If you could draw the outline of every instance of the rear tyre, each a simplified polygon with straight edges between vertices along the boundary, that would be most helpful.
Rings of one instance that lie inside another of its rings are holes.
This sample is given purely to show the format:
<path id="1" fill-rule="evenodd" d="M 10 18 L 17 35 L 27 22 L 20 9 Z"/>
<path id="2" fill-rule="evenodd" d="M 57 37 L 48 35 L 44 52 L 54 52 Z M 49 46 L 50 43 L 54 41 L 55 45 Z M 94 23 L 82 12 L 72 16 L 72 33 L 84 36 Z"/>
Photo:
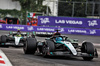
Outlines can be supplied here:
<path id="1" fill-rule="evenodd" d="M 83 53 L 87 53 L 91 55 L 90 57 L 83 57 L 84 60 L 88 61 L 92 60 L 94 55 L 94 50 L 95 52 L 93 44 L 89 42 L 85 42 L 82 44 L 81 51 Z M 92 57 L 91 58 L 91 56 L 92 56 Z"/>
<path id="2" fill-rule="evenodd" d="M 6 45 L 5 44 L 7 40 L 7 36 L 6 35 L 2 35 L 0 41 L 0 47 L 9 48 L 9 47 L 10 46 Z"/>
<path id="3" fill-rule="evenodd" d="M 6 43 L 7 38 L 6 35 L 2 35 L 1 37 L 1 41 L 2 43 Z"/>
<path id="4" fill-rule="evenodd" d="M 26 43 L 24 45 L 23 49 L 25 54 L 34 54 L 37 48 L 36 44 L 37 42 L 36 38 L 27 38 Z"/>

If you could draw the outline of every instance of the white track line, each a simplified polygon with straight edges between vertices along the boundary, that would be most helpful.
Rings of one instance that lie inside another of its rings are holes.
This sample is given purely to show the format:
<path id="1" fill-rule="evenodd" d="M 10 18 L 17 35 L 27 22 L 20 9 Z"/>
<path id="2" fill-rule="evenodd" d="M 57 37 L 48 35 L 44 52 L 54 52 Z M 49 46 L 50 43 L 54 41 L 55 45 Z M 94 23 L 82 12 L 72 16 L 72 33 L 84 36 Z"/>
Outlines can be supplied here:
<path id="1" fill-rule="evenodd" d="M 13 66 L 8 59 L 4 53 L 0 50 L 0 66 Z"/>

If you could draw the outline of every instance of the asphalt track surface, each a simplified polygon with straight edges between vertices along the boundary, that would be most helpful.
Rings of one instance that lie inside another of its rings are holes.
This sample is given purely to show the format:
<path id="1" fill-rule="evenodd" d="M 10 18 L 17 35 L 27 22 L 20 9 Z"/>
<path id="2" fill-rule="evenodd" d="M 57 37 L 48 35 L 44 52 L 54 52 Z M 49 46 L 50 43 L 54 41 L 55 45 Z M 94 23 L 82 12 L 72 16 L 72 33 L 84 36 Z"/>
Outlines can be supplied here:
<path id="1" fill-rule="evenodd" d="M 42 56 L 32 55 L 25 55 L 23 51 L 23 48 L 18 48 L 10 47 L 8 48 L 0 48 L 7 56 L 11 62 L 13 66 L 100 66 L 100 57 L 99 57 L 97 58 L 95 58 L 91 61 L 85 61 L 80 57 L 58 57 L 60 56 L 56 57 L 57 56 L 48 58 L 43 58 Z M 99 55 L 100 56 L 100 44 L 99 46 L 100 40 L 100 36 L 89 36 L 75 35 L 65 35 L 67 36 L 74 39 L 79 39 L 79 43 L 80 43 L 85 40 L 90 41 L 94 43 L 95 47 L 97 48 Z M 40 38 L 42 37 L 36 37 L 38 41 L 42 41 L 46 38 L 44 37 Z M 10 32 L 0 31 L 0 35 L 3 35 L 8 33 Z M 99 44 L 97 45 L 95 45 L 95 44 Z"/>

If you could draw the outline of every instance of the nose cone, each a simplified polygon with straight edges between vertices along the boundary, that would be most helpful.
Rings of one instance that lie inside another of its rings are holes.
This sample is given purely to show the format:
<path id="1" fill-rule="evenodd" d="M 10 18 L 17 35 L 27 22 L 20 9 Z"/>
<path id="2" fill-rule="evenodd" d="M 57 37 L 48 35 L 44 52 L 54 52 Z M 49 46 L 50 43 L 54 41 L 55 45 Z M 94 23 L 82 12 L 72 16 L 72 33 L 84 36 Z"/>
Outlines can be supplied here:
<path id="1" fill-rule="evenodd" d="M 18 45 L 20 41 L 21 37 L 15 37 L 15 44 Z"/>

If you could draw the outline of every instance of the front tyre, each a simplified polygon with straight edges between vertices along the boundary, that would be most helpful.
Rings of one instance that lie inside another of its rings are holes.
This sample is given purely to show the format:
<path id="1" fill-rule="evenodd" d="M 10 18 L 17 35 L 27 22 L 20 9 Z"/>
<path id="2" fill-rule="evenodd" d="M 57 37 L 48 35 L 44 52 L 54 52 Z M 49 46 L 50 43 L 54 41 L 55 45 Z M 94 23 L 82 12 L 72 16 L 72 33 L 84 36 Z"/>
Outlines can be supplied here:
<path id="1" fill-rule="evenodd" d="M 90 42 L 85 42 L 82 44 L 81 51 L 82 53 L 86 53 L 90 55 L 89 57 L 83 57 L 84 60 L 88 61 L 92 60 L 94 55 L 94 50 L 95 52 L 93 44 Z"/>
<path id="2" fill-rule="evenodd" d="M 24 45 L 23 49 L 25 54 L 34 54 L 37 48 L 36 44 L 37 42 L 36 38 L 27 38 L 26 43 Z"/>
<path id="3" fill-rule="evenodd" d="M 46 58 L 48 57 L 48 53 L 47 55 L 48 52 L 48 49 L 46 45 L 43 45 L 42 49 L 43 57 Z"/>
<path id="4" fill-rule="evenodd" d="M 48 48 L 49 46 L 49 51 L 52 52 L 56 51 L 55 50 L 55 45 L 53 41 L 49 40 L 46 41 Z"/>
<path id="5" fill-rule="evenodd" d="M 55 50 L 55 46 L 53 41 L 49 40 L 47 40 L 45 45 L 43 45 L 43 51 L 42 49 L 43 53 L 43 57 L 49 57 L 50 53 L 50 52 L 54 52 Z"/>
<path id="6" fill-rule="evenodd" d="M 94 58 L 92 57 L 84 57 L 82 58 L 86 61 L 90 61 Z"/>

